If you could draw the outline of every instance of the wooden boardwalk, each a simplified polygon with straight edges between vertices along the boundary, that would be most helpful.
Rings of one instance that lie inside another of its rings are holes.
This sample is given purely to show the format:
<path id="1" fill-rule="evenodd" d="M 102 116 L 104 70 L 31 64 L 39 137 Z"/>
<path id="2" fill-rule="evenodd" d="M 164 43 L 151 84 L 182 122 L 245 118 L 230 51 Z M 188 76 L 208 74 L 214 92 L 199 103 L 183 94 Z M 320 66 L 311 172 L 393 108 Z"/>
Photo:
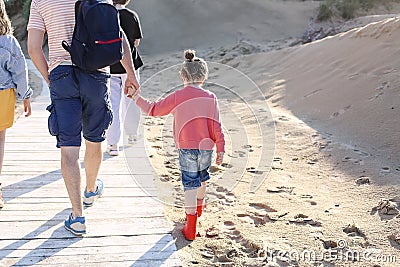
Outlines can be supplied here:
<path id="1" fill-rule="evenodd" d="M 55 146 L 55 138 L 48 135 L 47 124 L 48 113 L 45 109 L 49 102 L 48 90 L 44 91 L 33 103 L 33 115 L 28 118 L 20 118 L 11 129 L 7 130 L 5 159 L 1 179 L 4 183 L 3 193 L 6 203 L 5 207 L 0 211 L 0 266 L 25 266 L 29 265 L 76 266 L 181 266 L 177 253 L 170 226 L 165 219 L 163 207 L 155 197 L 157 192 L 153 183 L 153 173 L 142 142 L 126 149 L 129 153 L 128 160 L 132 160 L 137 167 L 130 171 L 122 154 L 118 157 L 104 157 L 99 177 L 105 182 L 104 195 L 91 207 L 84 210 L 88 233 L 84 238 L 75 237 L 64 229 L 63 222 L 70 212 L 70 205 L 60 169 L 60 152 Z M 136 177 L 142 181 L 140 186 L 135 181 Z M 84 187 L 84 170 L 82 165 L 83 185 Z M 84 147 L 82 147 L 81 160 L 83 157 Z"/>

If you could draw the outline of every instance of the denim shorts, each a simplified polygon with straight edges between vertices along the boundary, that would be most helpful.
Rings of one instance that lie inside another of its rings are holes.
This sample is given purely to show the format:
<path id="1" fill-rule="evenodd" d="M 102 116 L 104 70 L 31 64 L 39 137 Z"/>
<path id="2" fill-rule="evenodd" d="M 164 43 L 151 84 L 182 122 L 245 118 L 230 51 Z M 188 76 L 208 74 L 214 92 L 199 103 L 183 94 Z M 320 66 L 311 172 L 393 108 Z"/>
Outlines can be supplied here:
<path id="1" fill-rule="evenodd" d="M 211 164 L 213 150 L 183 149 L 179 149 L 179 161 L 182 174 L 182 182 L 184 189 L 184 191 L 194 189 L 201 187 L 201 182 L 204 182 L 210 179 L 210 174 L 209 176 L 208 170 Z"/>
<path id="2" fill-rule="evenodd" d="M 57 140 L 57 147 L 68 146 L 81 146 L 81 132 L 85 139 L 91 142 L 101 142 L 105 140 L 105 131 L 112 122 L 112 113 L 109 98 L 109 90 L 110 74 L 98 71 L 90 73 L 83 71 L 76 67 L 72 66 L 60 65 L 51 71 L 49 76 L 51 105 L 46 108 L 50 113 L 48 124 L 50 134 L 56 136 Z"/>

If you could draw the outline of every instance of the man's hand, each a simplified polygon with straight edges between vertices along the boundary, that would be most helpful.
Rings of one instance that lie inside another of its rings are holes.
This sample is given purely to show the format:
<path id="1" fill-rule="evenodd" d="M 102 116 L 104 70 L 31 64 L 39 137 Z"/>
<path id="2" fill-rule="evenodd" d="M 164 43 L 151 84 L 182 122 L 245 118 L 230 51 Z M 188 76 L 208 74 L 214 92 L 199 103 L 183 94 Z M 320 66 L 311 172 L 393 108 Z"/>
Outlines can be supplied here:
<path id="1" fill-rule="evenodd" d="M 221 165 L 223 161 L 224 153 L 225 152 L 218 152 L 217 154 L 216 163 L 217 165 Z"/>
<path id="2" fill-rule="evenodd" d="M 140 87 L 139 83 L 138 82 L 134 73 L 133 71 L 133 74 L 129 75 L 128 73 L 127 78 L 125 82 L 124 94 L 127 95 L 132 95 L 130 94 L 129 93 L 129 88 L 139 89 Z"/>
<path id="3" fill-rule="evenodd" d="M 24 107 L 25 117 L 29 117 L 31 114 L 31 106 L 30 99 L 24 99 L 23 102 Z"/>

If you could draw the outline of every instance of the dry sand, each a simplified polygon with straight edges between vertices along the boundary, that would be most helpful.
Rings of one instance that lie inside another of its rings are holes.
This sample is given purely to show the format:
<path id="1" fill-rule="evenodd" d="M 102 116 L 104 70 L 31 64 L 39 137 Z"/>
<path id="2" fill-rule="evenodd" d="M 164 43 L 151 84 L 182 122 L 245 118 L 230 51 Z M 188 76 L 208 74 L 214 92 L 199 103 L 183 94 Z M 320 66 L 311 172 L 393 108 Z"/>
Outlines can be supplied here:
<path id="1" fill-rule="evenodd" d="M 220 167 L 212 166 L 213 178 L 209 184 L 207 209 L 198 224 L 199 237 L 193 242 L 185 241 L 181 233 L 184 219 L 177 155 L 172 143 L 171 118 L 143 118 L 143 129 L 149 155 L 157 175 L 156 182 L 162 188 L 160 198 L 166 202 L 165 208 L 184 266 L 400 266 L 398 206 L 399 202 L 399 120 L 400 99 L 398 67 L 400 63 L 398 44 L 400 37 L 400 20 L 385 16 L 360 18 L 341 26 L 344 33 L 302 46 L 280 49 L 305 32 L 317 3 L 296 1 L 220 1 L 210 4 L 201 1 L 179 2 L 170 0 L 157 4 L 151 2 L 137 3 L 146 37 L 142 43 L 146 62 L 143 72 L 143 95 L 155 99 L 181 85 L 175 68 L 164 70 L 181 62 L 182 48 L 195 47 L 207 61 L 227 64 L 249 76 L 260 87 L 260 94 L 252 84 L 237 78 L 238 73 L 212 62 L 210 79 L 232 87 L 232 92 L 209 86 L 219 97 L 225 131 L 228 141 L 225 163 Z M 267 176 L 256 192 L 251 192 L 252 175 Z M 174 17 L 172 25 L 163 23 L 163 16 L 169 12 Z M 317 260 L 308 260 L 309 254 L 315 253 Z M 191 34 L 197 25 L 199 30 L 199 36 Z M 261 129 L 266 129 L 266 136 L 260 137 Z M 244 102 L 231 92 L 244 96 Z M 245 16 L 243 10 L 255 14 Z M 159 16 L 145 17 L 153 12 Z M 211 5 L 216 10 L 205 9 Z M 194 13 L 192 6 L 200 13 Z"/>
<path id="2" fill-rule="evenodd" d="M 184 266 L 400 266 L 399 198 L 400 154 L 398 144 L 400 140 L 399 128 L 400 90 L 399 70 L 400 62 L 400 19 L 389 19 L 394 16 L 372 16 L 360 18 L 339 27 L 344 33 L 302 46 L 284 48 L 306 31 L 319 1 L 267 1 L 257 0 L 235 1 L 228 0 L 208 1 L 147 0 L 133 2 L 141 17 L 145 38 L 140 47 L 146 63 L 142 73 L 143 95 L 153 100 L 181 85 L 176 68 L 166 69 L 181 62 L 183 48 L 195 48 L 211 65 L 210 81 L 221 83 L 232 90 L 223 90 L 217 86 L 209 86 L 219 97 L 227 141 L 227 151 L 224 164 L 220 167 L 212 166 L 212 178 L 208 190 L 208 205 L 198 224 L 199 237 L 193 242 L 186 241 L 180 232 L 184 222 L 184 212 L 181 206 L 183 196 L 180 182 L 177 155 L 172 143 L 171 118 L 143 118 L 143 132 L 160 191 L 160 198 L 166 203 L 165 210 Z M 233 67 L 253 80 L 260 90 L 240 73 L 218 63 Z M 258 178 L 266 178 L 255 191 L 252 183 Z M 308 260 L 314 253 L 318 260 Z"/>

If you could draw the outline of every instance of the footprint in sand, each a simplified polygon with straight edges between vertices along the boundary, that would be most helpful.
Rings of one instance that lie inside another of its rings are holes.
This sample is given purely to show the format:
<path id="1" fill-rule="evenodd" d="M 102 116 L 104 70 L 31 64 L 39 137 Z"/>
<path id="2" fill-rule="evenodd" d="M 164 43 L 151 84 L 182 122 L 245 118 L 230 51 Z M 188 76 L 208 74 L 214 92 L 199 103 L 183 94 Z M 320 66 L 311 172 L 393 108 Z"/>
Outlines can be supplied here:
<path id="1" fill-rule="evenodd" d="M 249 206 L 257 209 L 261 209 L 264 210 L 268 212 L 277 212 L 277 210 L 273 208 L 272 209 L 269 205 L 262 203 L 250 203 Z"/>
<path id="2" fill-rule="evenodd" d="M 355 183 L 358 185 L 368 185 L 370 184 L 370 180 L 369 177 L 363 176 L 361 176 L 355 180 Z"/>
<path id="3" fill-rule="evenodd" d="M 163 182 L 167 182 L 171 181 L 172 178 L 168 175 L 167 174 L 163 174 L 159 176 L 160 181 Z"/>
<path id="4" fill-rule="evenodd" d="M 252 258 L 265 256 L 265 252 L 263 243 L 261 241 L 257 242 L 252 241 L 243 237 L 240 231 L 237 230 L 234 222 L 230 221 L 225 221 L 223 227 L 223 231 L 228 239 L 236 243 L 235 247 L 241 250 L 234 249 L 236 250 L 229 250 L 226 254 L 227 258 L 237 257 L 241 254 L 247 254 L 248 257 Z"/>
<path id="5" fill-rule="evenodd" d="M 385 166 L 381 168 L 380 172 L 383 174 L 387 174 L 391 172 L 390 169 L 390 167 L 386 166 Z"/>
<path id="6" fill-rule="evenodd" d="M 201 249 L 200 251 L 200 255 L 204 258 L 208 260 L 212 260 L 215 257 L 214 252 L 210 249 Z"/>
<path id="7" fill-rule="evenodd" d="M 287 193 L 291 194 L 293 192 L 294 188 L 295 187 L 291 187 L 279 186 L 280 187 L 269 188 L 268 187 L 267 192 L 272 193 Z"/>
<path id="8" fill-rule="evenodd" d="M 322 242 L 324 248 L 327 249 L 337 248 L 338 246 L 337 242 L 336 241 L 328 240 L 324 240 L 320 239 Z"/>
<path id="9" fill-rule="evenodd" d="M 365 234 L 354 224 L 350 225 L 350 224 L 344 228 L 343 231 L 344 232 L 349 236 L 353 237 L 357 236 L 361 237 L 365 237 Z"/>
<path id="10" fill-rule="evenodd" d="M 220 209 L 224 208 L 221 206 L 231 206 L 235 204 L 236 198 L 234 194 L 223 187 L 219 186 L 214 187 L 216 186 L 213 184 L 211 184 L 208 193 L 209 196 L 212 201 L 217 203 L 217 206 L 219 203 L 219 207 Z"/>
<path id="11" fill-rule="evenodd" d="M 247 172 L 260 175 L 264 173 L 264 171 L 258 170 L 256 168 L 252 167 L 250 167 L 246 168 L 246 170 Z"/>
<path id="12" fill-rule="evenodd" d="M 240 218 L 241 218 L 242 221 L 250 223 L 257 227 L 263 225 L 264 225 L 269 222 L 275 222 L 276 220 L 277 219 L 273 219 L 267 214 L 266 214 L 263 216 L 258 215 L 250 213 L 241 213 L 236 215 Z"/>
<path id="13" fill-rule="evenodd" d="M 307 164 L 312 165 L 314 165 L 318 163 L 318 159 L 310 159 L 312 160 L 308 160 L 307 163 Z"/>
<path id="14" fill-rule="evenodd" d="M 256 226 L 264 225 L 265 224 L 270 222 L 274 222 L 278 219 L 274 218 L 271 218 L 269 214 L 267 213 L 273 212 L 277 212 L 277 210 L 273 208 L 272 209 L 269 205 L 262 203 L 251 203 L 248 205 L 256 210 L 252 211 L 251 211 L 247 213 L 243 213 L 237 214 L 238 217 L 247 222 L 252 223 Z"/>
<path id="15" fill-rule="evenodd" d="M 298 214 L 294 216 L 294 220 L 289 220 L 289 223 L 297 224 L 302 225 L 309 225 L 311 226 L 318 227 L 322 226 L 322 223 L 318 221 L 316 221 L 310 218 L 306 215 L 302 214 Z"/>
<path id="16" fill-rule="evenodd" d="M 171 169 L 175 170 L 177 169 L 175 164 L 168 160 L 166 161 L 164 161 L 164 165 L 167 169 Z"/>
<path id="17" fill-rule="evenodd" d="M 230 221 L 225 221 L 222 230 L 225 234 L 230 240 L 235 240 L 233 241 L 237 242 L 243 238 L 240 231 L 237 230 L 234 222 Z"/>
<path id="18" fill-rule="evenodd" d="M 331 118 L 334 118 L 339 116 L 343 114 L 352 107 L 350 106 L 352 105 L 349 105 L 345 107 L 344 108 L 339 110 L 340 111 L 334 112 L 331 116 Z"/>
<path id="19" fill-rule="evenodd" d="M 398 204 L 395 202 L 388 199 L 382 199 L 379 203 L 375 208 L 375 209 L 379 211 L 380 214 L 389 215 L 394 215 L 399 214 Z"/>
<path id="20" fill-rule="evenodd" d="M 234 153 L 238 154 L 238 156 L 243 158 L 244 157 L 246 156 L 246 152 L 242 151 L 234 151 Z"/>
<path id="21" fill-rule="evenodd" d="M 396 233 L 389 235 L 388 238 L 391 242 L 392 247 L 393 246 L 397 246 L 397 248 L 400 244 L 400 233 Z"/>
<path id="22" fill-rule="evenodd" d="M 382 83 L 381 86 L 380 86 L 375 89 L 378 92 L 375 95 L 369 98 L 370 101 L 374 100 L 378 98 L 384 94 L 384 90 L 388 89 L 390 87 L 390 83 L 386 81 Z"/>
<path id="23" fill-rule="evenodd" d="M 282 166 L 281 168 L 282 162 L 282 158 L 278 157 L 274 157 L 276 158 L 273 158 L 272 167 L 272 169 L 277 170 L 283 170 Z"/>
<path id="24" fill-rule="evenodd" d="M 222 163 L 221 166 L 225 168 L 231 168 L 234 167 L 230 164 L 226 163 Z"/>
<path id="25" fill-rule="evenodd" d="M 357 150 L 359 149 L 354 149 L 353 151 L 363 157 L 368 157 L 371 155 L 368 153 L 363 151 Z"/>
<path id="26" fill-rule="evenodd" d="M 319 89 L 315 90 L 303 96 L 303 98 L 307 98 L 321 91 L 322 91 L 322 89 Z"/>
<path id="27" fill-rule="evenodd" d="M 281 116 L 277 119 L 280 121 L 283 121 L 286 122 L 291 120 L 287 117 L 285 116 Z"/>
<path id="28" fill-rule="evenodd" d="M 177 180 L 180 180 L 181 178 L 181 173 L 177 171 L 169 171 L 173 177 L 174 176 Z"/>
<path id="29" fill-rule="evenodd" d="M 309 199 L 305 202 L 308 202 L 312 205 L 317 205 L 317 202 L 311 200 L 309 200 L 313 198 L 313 196 L 308 194 L 303 194 L 299 196 L 301 197 L 299 198 L 305 199 Z"/>
<path id="30" fill-rule="evenodd" d="M 350 162 L 357 165 L 364 165 L 364 161 L 360 159 L 355 159 L 349 156 L 344 156 L 346 157 L 342 158 L 342 162 Z"/>

